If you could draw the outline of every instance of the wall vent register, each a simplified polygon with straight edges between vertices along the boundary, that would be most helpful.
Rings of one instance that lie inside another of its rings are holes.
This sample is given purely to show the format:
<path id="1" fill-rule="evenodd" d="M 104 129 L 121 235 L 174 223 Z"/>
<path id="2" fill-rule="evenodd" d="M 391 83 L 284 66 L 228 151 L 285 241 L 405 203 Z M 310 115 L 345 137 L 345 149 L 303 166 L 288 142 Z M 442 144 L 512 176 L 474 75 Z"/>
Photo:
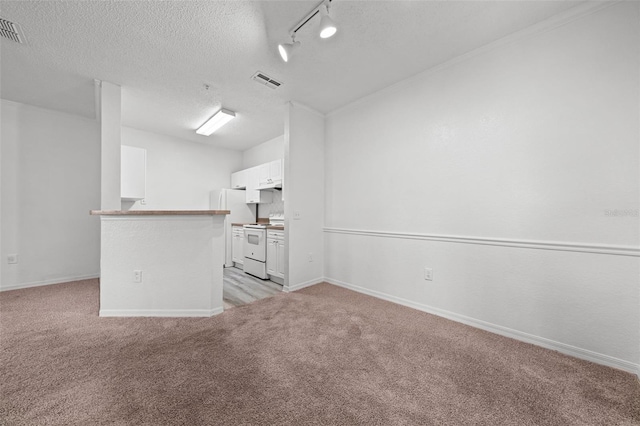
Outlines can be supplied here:
<path id="1" fill-rule="evenodd" d="M 15 42 L 23 44 L 27 41 L 26 40 L 19 24 L 10 21 L 0 17 L 0 36 L 1 36 Z"/>
<path id="2" fill-rule="evenodd" d="M 258 71 L 250 78 L 253 80 L 263 85 L 265 85 L 270 88 L 275 89 L 281 86 L 283 84 L 282 83 L 274 79 L 259 71 Z"/>

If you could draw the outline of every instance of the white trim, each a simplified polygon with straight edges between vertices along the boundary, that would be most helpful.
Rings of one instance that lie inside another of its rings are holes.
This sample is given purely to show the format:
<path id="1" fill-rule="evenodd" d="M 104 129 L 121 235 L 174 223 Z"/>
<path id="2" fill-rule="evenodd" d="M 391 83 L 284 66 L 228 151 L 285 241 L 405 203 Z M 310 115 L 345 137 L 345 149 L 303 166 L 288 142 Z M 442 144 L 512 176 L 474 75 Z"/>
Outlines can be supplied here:
<path id="1" fill-rule="evenodd" d="M 302 289 L 303 288 L 318 284 L 324 282 L 324 278 L 323 277 L 319 277 L 308 281 L 293 285 L 294 286 L 284 286 L 283 288 L 283 292 L 289 293 L 290 292 Z"/>
<path id="2" fill-rule="evenodd" d="M 358 235 L 365 236 L 434 241 L 454 243 L 475 244 L 545 250 L 565 251 L 609 255 L 640 257 L 640 247 L 616 245 L 606 245 L 585 243 L 567 242 L 526 240 L 480 237 L 445 235 L 402 232 L 375 231 L 341 228 L 323 227 L 324 232 L 329 233 Z"/>
<path id="3" fill-rule="evenodd" d="M 552 16 L 542 21 L 489 43 L 456 57 L 435 65 L 419 73 L 381 89 L 377 91 L 331 111 L 326 114 L 327 118 L 346 111 L 363 103 L 371 99 L 387 93 L 393 93 L 429 75 L 450 67 L 461 62 L 492 51 L 523 39 L 549 31 L 567 24 L 573 21 L 592 14 L 621 2 L 622 0 L 615 1 L 588 1 Z"/>
<path id="4" fill-rule="evenodd" d="M 487 331 L 563 353 L 574 357 L 636 374 L 640 373 L 640 365 L 624 360 L 552 340 L 469 317 L 415 302 L 405 299 L 330 278 L 325 278 L 325 282 L 364 294 L 445 318 Z"/>
<path id="5" fill-rule="evenodd" d="M 186 309 L 182 310 L 178 309 L 102 309 L 98 312 L 100 317 L 209 317 L 220 314 L 224 311 L 223 307 L 211 309 Z"/>
<path id="6" fill-rule="evenodd" d="M 100 276 L 98 273 L 80 276 L 65 277 L 47 280 L 18 284 L 8 286 L 4 286 L 0 287 L 0 292 L 20 289 L 36 287 L 58 284 L 91 279 L 99 278 Z"/>
<path id="7" fill-rule="evenodd" d="M 95 123 L 97 118 L 78 114 L 79 113 L 66 112 L 38 106 L 10 100 L 4 98 L 0 98 L 1 102 L 10 104 L 12 106 L 18 108 L 25 107 L 35 109 L 56 115 L 60 115 L 68 117 L 80 118 L 82 120 Z"/>
<path id="8" fill-rule="evenodd" d="M 312 113 L 322 118 L 325 118 L 325 114 L 317 110 L 297 101 L 291 101 L 289 102 L 292 106 L 296 107 L 307 110 L 307 111 Z"/>

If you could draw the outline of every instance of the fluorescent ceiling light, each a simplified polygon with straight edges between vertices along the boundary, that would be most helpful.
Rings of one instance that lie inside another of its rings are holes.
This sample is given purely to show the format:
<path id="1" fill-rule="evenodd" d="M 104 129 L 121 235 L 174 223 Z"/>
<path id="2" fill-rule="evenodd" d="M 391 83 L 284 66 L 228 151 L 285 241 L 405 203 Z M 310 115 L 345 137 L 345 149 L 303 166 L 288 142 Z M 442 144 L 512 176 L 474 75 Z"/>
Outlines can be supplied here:
<path id="1" fill-rule="evenodd" d="M 235 116 L 235 112 L 222 108 L 200 127 L 196 131 L 197 134 L 208 136 L 210 135 L 233 119 Z"/>

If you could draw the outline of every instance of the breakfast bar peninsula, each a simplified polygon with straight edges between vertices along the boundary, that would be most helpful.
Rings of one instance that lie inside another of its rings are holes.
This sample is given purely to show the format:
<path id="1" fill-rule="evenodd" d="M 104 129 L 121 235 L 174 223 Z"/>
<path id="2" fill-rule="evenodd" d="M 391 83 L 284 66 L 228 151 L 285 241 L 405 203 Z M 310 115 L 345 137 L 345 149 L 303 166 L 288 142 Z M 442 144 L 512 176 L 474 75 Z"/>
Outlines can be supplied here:
<path id="1" fill-rule="evenodd" d="M 153 210 L 111 211 L 93 210 L 89 213 L 101 217 L 100 316 L 205 317 L 221 313 L 223 309 L 224 217 L 231 212 L 227 210 Z"/>

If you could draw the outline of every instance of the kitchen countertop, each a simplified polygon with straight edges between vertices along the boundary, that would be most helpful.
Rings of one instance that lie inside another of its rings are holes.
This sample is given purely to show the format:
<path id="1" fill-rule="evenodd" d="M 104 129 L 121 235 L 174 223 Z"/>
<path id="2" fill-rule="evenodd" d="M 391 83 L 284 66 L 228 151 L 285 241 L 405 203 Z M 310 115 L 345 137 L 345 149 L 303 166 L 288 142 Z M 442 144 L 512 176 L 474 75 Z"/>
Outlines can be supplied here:
<path id="1" fill-rule="evenodd" d="M 117 210 L 91 210 L 89 215 L 128 216 L 141 216 L 178 215 L 187 215 L 191 216 L 196 215 L 225 215 L 230 214 L 230 210 L 131 210 L 127 211 Z"/>
<path id="2" fill-rule="evenodd" d="M 269 223 L 259 222 L 259 224 L 262 224 L 266 226 L 266 229 L 279 230 L 284 230 L 284 226 L 272 225 L 267 224 Z M 230 225 L 235 226 L 254 225 L 256 224 L 256 222 L 252 222 L 250 223 L 233 223 Z"/>

